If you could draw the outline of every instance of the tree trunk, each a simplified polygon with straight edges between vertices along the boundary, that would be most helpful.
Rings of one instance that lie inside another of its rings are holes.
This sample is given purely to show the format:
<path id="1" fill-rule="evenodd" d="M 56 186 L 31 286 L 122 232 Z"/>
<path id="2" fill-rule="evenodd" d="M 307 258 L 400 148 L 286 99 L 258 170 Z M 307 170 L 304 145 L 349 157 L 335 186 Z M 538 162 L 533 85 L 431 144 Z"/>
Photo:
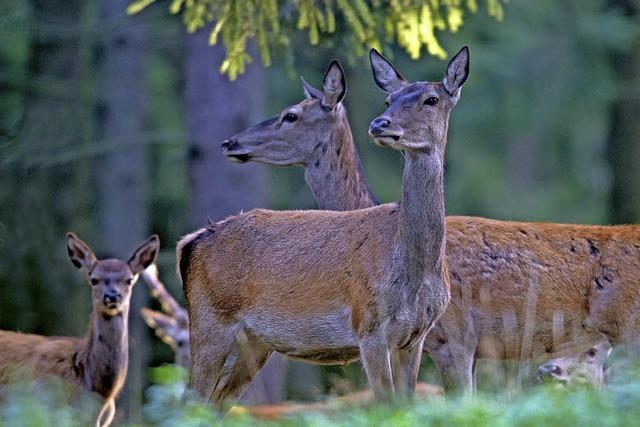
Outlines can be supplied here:
<path id="1" fill-rule="evenodd" d="M 623 53 L 617 52 L 611 55 L 611 63 L 620 83 L 617 91 L 618 97 L 614 102 L 610 114 L 610 132 L 608 144 L 608 152 L 613 180 L 610 203 L 610 220 L 614 223 L 635 223 L 640 222 L 640 193 L 637 187 L 640 180 L 640 125 L 638 119 L 640 112 L 640 37 L 636 37 L 630 48 Z M 633 0 L 610 0 L 608 5 L 612 9 L 620 9 L 628 16 L 637 18 L 640 11 L 637 1 Z"/>
<path id="2" fill-rule="evenodd" d="M 99 48 L 99 93 L 95 111 L 97 139 L 104 153 L 96 162 L 95 174 L 98 196 L 99 248 L 106 255 L 121 258 L 129 257 L 137 246 L 150 234 L 147 198 L 149 149 L 144 132 L 145 108 L 146 49 L 144 35 L 143 15 L 127 16 L 125 10 L 130 0 L 101 0 L 99 13 L 102 39 Z M 147 305 L 147 292 L 134 292 L 131 304 L 130 329 L 130 350 L 129 370 L 125 389 L 120 399 L 122 407 L 132 421 L 140 420 L 140 409 L 147 380 L 146 375 L 150 344 L 149 332 L 138 314 L 140 309 Z"/>
<path id="3" fill-rule="evenodd" d="M 85 324 L 78 324 L 76 313 L 85 311 L 88 297 L 73 286 L 80 281 L 73 268 L 69 268 L 64 247 L 64 231 L 78 224 L 77 216 L 71 219 L 73 213 L 82 213 L 86 194 L 78 192 L 76 168 L 56 166 L 48 161 L 61 151 L 78 143 L 78 118 L 81 114 L 77 96 L 78 87 L 74 84 L 80 73 L 79 68 L 77 31 L 82 9 L 79 1 L 35 1 L 30 2 L 29 35 L 29 50 L 25 73 L 25 84 L 20 86 L 24 98 L 25 110 L 22 125 L 17 127 L 6 148 L 9 155 L 1 159 L 6 170 L 0 178 L 0 203 L 3 207 L 0 214 L 0 259 L 0 323 L 5 327 L 36 333 L 61 334 L 85 333 Z M 64 307 L 52 301 L 67 301 Z"/>
<path id="4" fill-rule="evenodd" d="M 186 42 L 185 74 L 186 82 L 186 117 L 188 137 L 188 161 L 191 189 L 190 224 L 195 228 L 204 226 L 208 220 L 217 221 L 229 215 L 257 207 L 265 207 L 267 199 L 268 177 L 265 168 L 259 165 L 239 165 L 228 162 L 221 154 L 220 142 L 263 118 L 265 95 L 262 68 L 257 63 L 249 66 L 246 73 L 233 82 L 217 71 L 225 55 L 222 46 L 208 46 L 208 32 L 203 30 L 194 34 L 187 35 Z M 277 354 L 270 359 L 244 395 L 253 403 L 274 403 L 283 400 L 285 391 L 285 379 L 286 360 Z"/>
<path id="5" fill-rule="evenodd" d="M 233 82 L 217 71 L 225 54 L 222 46 L 208 46 L 208 32 L 202 30 L 186 37 L 186 118 L 189 143 L 189 169 L 191 184 L 191 208 L 190 223 L 195 227 L 203 226 L 209 219 L 217 220 L 240 211 L 265 206 L 267 200 L 268 178 L 265 168 L 259 165 L 239 165 L 230 163 L 221 154 L 220 144 L 225 139 L 263 118 L 264 104 L 263 73 L 261 67 L 255 63 L 248 67 L 247 72 Z"/>

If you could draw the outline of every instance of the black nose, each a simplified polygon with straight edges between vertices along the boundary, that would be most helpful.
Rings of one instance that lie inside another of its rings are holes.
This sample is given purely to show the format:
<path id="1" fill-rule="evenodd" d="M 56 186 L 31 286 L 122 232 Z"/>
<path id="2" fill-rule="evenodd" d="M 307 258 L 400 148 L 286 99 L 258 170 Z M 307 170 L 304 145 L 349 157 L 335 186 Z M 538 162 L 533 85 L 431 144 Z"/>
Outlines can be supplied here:
<path id="1" fill-rule="evenodd" d="M 369 132 L 374 136 L 383 134 L 390 124 L 390 120 L 384 117 L 379 117 L 370 122 L 369 128 Z"/>
<path id="2" fill-rule="evenodd" d="M 119 293 L 115 292 L 108 292 L 110 293 L 105 293 L 103 297 L 103 303 L 106 305 L 117 303 L 118 303 L 121 297 Z"/>
<path id="3" fill-rule="evenodd" d="M 388 128 L 390 124 L 390 120 L 384 117 L 378 117 L 371 122 L 370 127 L 383 129 Z"/>
<path id="4" fill-rule="evenodd" d="M 221 149 L 225 149 L 229 150 L 238 149 L 239 147 L 239 145 L 237 141 L 232 139 L 228 139 L 224 141 L 223 141 L 221 145 Z"/>

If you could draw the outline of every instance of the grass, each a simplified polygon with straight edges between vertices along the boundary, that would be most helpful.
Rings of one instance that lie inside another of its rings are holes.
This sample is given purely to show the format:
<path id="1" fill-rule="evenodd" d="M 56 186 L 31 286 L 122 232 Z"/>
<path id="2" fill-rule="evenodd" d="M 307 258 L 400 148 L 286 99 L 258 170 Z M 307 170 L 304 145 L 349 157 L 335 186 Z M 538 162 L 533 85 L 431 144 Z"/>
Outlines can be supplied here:
<path id="1" fill-rule="evenodd" d="M 400 405 L 373 404 L 320 412 L 295 413 L 279 421 L 262 421 L 254 419 L 245 411 L 236 409 L 223 418 L 219 417 L 210 406 L 190 396 L 184 397 L 184 372 L 172 366 L 153 369 L 154 384 L 147 389 L 142 426 L 221 426 L 238 427 L 259 425 L 288 427 L 299 426 L 319 427 L 324 426 L 436 426 L 471 427 L 490 426 L 494 427 L 519 426 L 525 427 L 578 425 L 583 426 L 629 426 L 640 425 L 640 381 L 634 369 L 612 380 L 606 391 L 600 392 L 590 388 L 562 389 L 555 387 L 535 387 L 511 399 L 501 394 L 479 395 L 472 398 L 434 399 L 429 401 Z M 90 425 L 96 402 L 89 399 L 82 399 L 71 406 L 64 404 L 62 387 L 58 385 L 35 393 L 33 387 L 15 386 L 5 391 L 0 398 L 0 426 L 79 426 Z"/>

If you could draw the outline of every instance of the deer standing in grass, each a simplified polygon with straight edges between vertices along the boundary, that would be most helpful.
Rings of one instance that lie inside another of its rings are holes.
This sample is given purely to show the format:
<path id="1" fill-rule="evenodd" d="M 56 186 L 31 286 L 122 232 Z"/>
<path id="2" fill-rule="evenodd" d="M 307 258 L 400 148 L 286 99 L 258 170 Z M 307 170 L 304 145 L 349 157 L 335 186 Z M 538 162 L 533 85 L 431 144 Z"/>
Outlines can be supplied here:
<path id="1" fill-rule="evenodd" d="M 97 426 L 109 426 L 115 414 L 115 401 L 125 382 L 128 362 L 128 315 L 132 288 L 140 273 L 155 261 L 159 248 L 159 238 L 154 235 L 135 251 L 128 261 L 113 259 L 98 260 L 90 248 L 73 233 L 67 233 L 67 250 L 73 265 L 84 271 L 91 286 L 92 306 L 88 333 L 84 338 L 66 337 L 48 337 L 4 331 L 0 331 L 0 384 L 12 381 L 20 371 L 35 379 L 44 379 L 48 377 L 59 377 L 71 384 L 77 393 L 95 392 L 103 399 L 103 405 L 96 422 Z"/>
<path id="2" fill-rule="evenodd" d="M 397 88 L 388 79 L 392 66 L 378 54 L 372 54 L 373 68 L 380 86 L 391 93 L 388 109 L 370 124 L 375 142 L 405 152 L 402 202 L 354 211 L 281 211 L 256 210 L 231 217 L 186 236 L 178 245 L 177 256 L 189 313 L 192 354 L 191 388 L 218 404 L 237 396 L 274 350 L 289 357 L 314 363 L 341 364 L 361 359 L 375 396 L 380 398 L 394 392 L 410 396 L 414 390 L 424 337 L 449 301 L 449 288 L 444 260 L 444 225 L 443 162 L 449 113 L 457 101 L 468 72 L 468 52 L 466 47 L 449 63 L 444 83 L 419 82 Z M 315 98 L 309 108 L 326 109 L 321 100 Z M 281 117 L 278 126 L 289 126 L 292 121 Z"/>
<path id="3" fill-rule="evenodd" d="M 153 310 L 146 308 L 141 308 L 141 315 L 146 323 L 164 343 L 168 345 L 174 353 L 176 365 L 188 368 L 191 366 L 191 359 L 189 337 L 189 332 L 188 313 L 172 296 L 159 278 L 158 269 L 154 263 L 143 272 L 142 276 L 149 287 L 153 296 L 158 300 L 161 306 L 162 312 Z"/>
<path id="4" fill-rule="evenodd" d="M 578 354 L 605 339 L 613 343 L 636 340 L 640 319 L 633 307 L 640 304 L 640 289 L 637 285 L 640 268 L 640 226 L 592 226 L 499 221 L 473 217 L 449 216 L 446 220 L 447 239 L 446 254 L 451 286 L 451 302 L 425 339 L 424 350 L 436 361 L 446 390 L 471 392 L 473 388 L 473 369 L 476 358 L 523 360 L 553 357 L 558 354 Z M 285 109 L 277 116 L 237 134 L 222 144 L 223 153 L 234 162 L 254 161 L 280 166 L 304 166 L 306 180 L 320 208 L 345 210 L 373 206 L 376 202 L 368 187 L 352 137 L 345 111 L 340 102 L 331 105 L 332 93 L 337 91 L 345 96 L 344 76 L 336 62 L 330 66 L 320 91 L 304 83 L 307 99 Z M 330 108 L 313 108 L 315 98 Z M 406 80 L 397 74 L 400 84 Z"/>

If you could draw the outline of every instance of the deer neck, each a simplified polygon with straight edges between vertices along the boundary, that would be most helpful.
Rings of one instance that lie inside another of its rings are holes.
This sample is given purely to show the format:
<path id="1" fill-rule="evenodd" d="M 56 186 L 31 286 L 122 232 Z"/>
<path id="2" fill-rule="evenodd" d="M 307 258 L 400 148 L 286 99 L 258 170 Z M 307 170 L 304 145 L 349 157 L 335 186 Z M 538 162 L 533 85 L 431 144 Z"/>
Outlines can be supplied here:
<path id="1" fill-rule="evenodd" d="M 445 222 L 443 171 L 444 153 L 433 150 L 429 152 L 406 152 L 403 179 L 403 192 L 400 204 L 398 233 L 396 237 L 395 252 L 395 269 L 400 279 L 412 288 L 417 289 L 430 278 L 434 277 L 441 278 L 444 272 Z"/>
<path id="2" fill-rule="evenodd" d="M 92 310 L 90 328 L 83 347 L 77 354 L 76 367 L 82 372 L 85 384 L 88 388 L 106 398 L 114 396 L 123 385 L 127 370 L 128 360 L 128 315 L 129 309 L 127 305 L 120 314 L 113 316 L 107 316 L 94 310 Z"/>
<path id="3" fill-rule="evenodd" d="M 342 106 L 338 106 L 337 118 L 327 139 L 318 141 L 311 160 L 305 169 L 305 179 L 313 194 L 320 209 L 341 211 L 361 209 L 377 205 L 378 201 L 369 188 L 353 138 L 345 110 Z"/>

